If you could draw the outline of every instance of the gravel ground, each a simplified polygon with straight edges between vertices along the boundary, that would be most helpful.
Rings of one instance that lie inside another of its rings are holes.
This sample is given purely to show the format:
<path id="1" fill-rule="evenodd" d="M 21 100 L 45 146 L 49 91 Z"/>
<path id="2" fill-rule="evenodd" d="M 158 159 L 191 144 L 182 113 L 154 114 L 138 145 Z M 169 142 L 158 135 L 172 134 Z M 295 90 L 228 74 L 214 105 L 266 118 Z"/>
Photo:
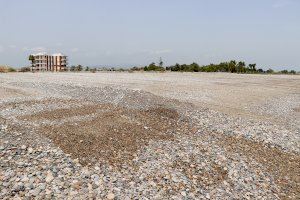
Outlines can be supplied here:
<path id="1" fill-rule="evenodd" d="M 300 76 L 280 76 L 196 73 L 38 73 L 0 74 L 0 199 L 188 199 L 300 199 Z"/>

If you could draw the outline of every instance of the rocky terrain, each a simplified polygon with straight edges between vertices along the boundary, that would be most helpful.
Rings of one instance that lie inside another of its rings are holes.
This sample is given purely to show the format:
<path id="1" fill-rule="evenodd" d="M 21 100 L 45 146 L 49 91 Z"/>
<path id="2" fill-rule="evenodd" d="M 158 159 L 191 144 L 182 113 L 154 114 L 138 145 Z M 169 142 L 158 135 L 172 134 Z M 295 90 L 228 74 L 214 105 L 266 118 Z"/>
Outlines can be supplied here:
<path id="1" fill-rule="evenodd" d="M 284 75 L 246 75 L 214 73 L 36 73 L 13 73 L 0 75 L 0 199 L 300 199 L 300 77 Z"/>

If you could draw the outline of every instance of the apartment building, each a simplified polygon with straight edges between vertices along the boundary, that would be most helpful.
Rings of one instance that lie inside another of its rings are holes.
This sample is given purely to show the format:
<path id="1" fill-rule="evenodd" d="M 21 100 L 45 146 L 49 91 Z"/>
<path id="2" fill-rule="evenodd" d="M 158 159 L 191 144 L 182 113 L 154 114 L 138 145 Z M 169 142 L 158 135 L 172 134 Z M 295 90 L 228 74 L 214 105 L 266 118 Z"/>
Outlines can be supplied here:
<path id="1" fill-rule="evenodd" d="M 35 54 L 32 54 L 31 57 L 32 65 L 31 70 L 34 71 L 65 71 L 67 66 L 67 56 L 64 55 L 60 53 L 56 54 L 49 55 L 45 53 L 39 53 Z"/>

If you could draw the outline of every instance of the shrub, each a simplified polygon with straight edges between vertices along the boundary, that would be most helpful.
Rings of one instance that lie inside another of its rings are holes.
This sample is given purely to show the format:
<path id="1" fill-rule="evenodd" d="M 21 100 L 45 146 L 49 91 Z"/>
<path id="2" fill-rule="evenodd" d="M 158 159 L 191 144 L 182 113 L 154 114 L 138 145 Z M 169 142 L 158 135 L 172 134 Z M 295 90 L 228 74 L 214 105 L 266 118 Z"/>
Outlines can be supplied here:
<path id="1" fill-rule="evenodd" d="M 20 72 L 27 72 L 31 71 L 30 67 L 22 67 L 20 70 Z"/>
<path id="2" fill-rule="evenodd" d="M 1 66 L 0 67 L 0 73 L 7 73 L 8 71 L 7 67 Z"/>
<path id="3" fill-rule="evenodd" d="M 92 73 L 96 73 L 97 69 L 95 67 L 94 69 L 90 69 L 91 74 Z"/>
<path id="4" fill-rule="evenodd" d="M 9 67 L 8 70 L 8 72 L 16 72 L 16 69 L 15 69 L 11 67 Z"/>
<path id="5" fill-rule="evenodd" d="M 14 68 L 5 66 L 0 66 L 0 73 L 14 72 L 16 72 L 16 70 Z"/>

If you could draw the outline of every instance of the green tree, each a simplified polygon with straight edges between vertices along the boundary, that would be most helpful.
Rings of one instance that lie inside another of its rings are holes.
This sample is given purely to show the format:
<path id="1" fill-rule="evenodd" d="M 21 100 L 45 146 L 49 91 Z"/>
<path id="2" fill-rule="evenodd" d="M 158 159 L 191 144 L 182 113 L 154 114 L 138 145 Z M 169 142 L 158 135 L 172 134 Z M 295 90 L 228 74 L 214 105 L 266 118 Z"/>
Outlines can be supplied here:
<path id="1" fill-rule="evenodd" d="M 195 63 L 193 63 L 190 65 L 191 71 L 195 72 L 199 72 L 200 70 L 200 68 L 198 64 L 194 62 Z"/>
<path id="2" fill-rule="evenodd" d="M 74 65 L 70 67 L 70 71 L 76 71 L 76 65 L 75 67 Z"/>
<path id="3" fill-rule="evenodd" d="M 154 71 L 156 68 L 156 66 L 154 62 L 152 62 L 148 67 L 148 71 Z"/>
<path id="4" fill-rule="evenodd" d="M 35 59 L 33 55 L 29 55 L 28 60 L 32 61 L 31 62 L 31 66 L 33 71 L 34 66 L 34 63 Z"/>
<path id="5" fill-rule="evenodd" d="M 81 65 L 77 65 L 76 69 L 74 70 L 78 71 L 82 71 L 83 70 L 83 66 Z"/>
<path id="6" fill-rule="evenodd" d="M 161 56 L 159 62 L 159 67 L 161 67 L 162 68 L 164 63 L 163 62 Z"/>
<path id="7" fill-rule="evenodd" d="M 15 69 L 11 67 L 9 67 L 8 70 L 8 72 L 16 72 L 16 69 Z"/>
<path id="8" fill-rule="evenodd" d="M 250 71 L 255 72 L 256 72 L 256 64 L 250 64 L 248 65 L 250 70 Z"/>
<path id="9" fill-rule="evenodd" d="M 240 73 L 245 73 L 246 71 L 245 66 L 246 66 L 245 62 L 240 61 L 239 63 L 238 61 L 237 68 L 237 72 Z"/>
<path id="10" fill-rule="evenodd" d="M 86 71 L 90 71 L 90 68 L 87 66 L 85 70 Z"/>
<path id="11" fill-rule="evenodd" d="M 180 71 L 180 64 L 176 63 L 174 67 L 174 68 L 171 69 L 171 71 L 176 71 Z M 173 69 L 174 70 L 172 70 L 172 69 Z"/>
<path id="12" fill-rule="evenodd" d="M 259 73 L 264 73 L 266 72 L 262 69 L 260 68 L 256 71 Z"/>
<path id="13" fill-rule="evenodd" d="M 229 63 L 229 72 L 234 73 L 237 71 L 236 68 L 236 61 L 235 60 L 231 60 Z"/>
<path id="14" fill-rule="evenodd" d="M 274 73 L 274 70 L 273 69 L 269 69 L 265 72 L 270 74 Z"/>
<path id="15" fill-rule="evenodd" d="M 30 67 L 22 67 L 20 70 L 20 72 L 29 72 L 30 71 Z"/>

